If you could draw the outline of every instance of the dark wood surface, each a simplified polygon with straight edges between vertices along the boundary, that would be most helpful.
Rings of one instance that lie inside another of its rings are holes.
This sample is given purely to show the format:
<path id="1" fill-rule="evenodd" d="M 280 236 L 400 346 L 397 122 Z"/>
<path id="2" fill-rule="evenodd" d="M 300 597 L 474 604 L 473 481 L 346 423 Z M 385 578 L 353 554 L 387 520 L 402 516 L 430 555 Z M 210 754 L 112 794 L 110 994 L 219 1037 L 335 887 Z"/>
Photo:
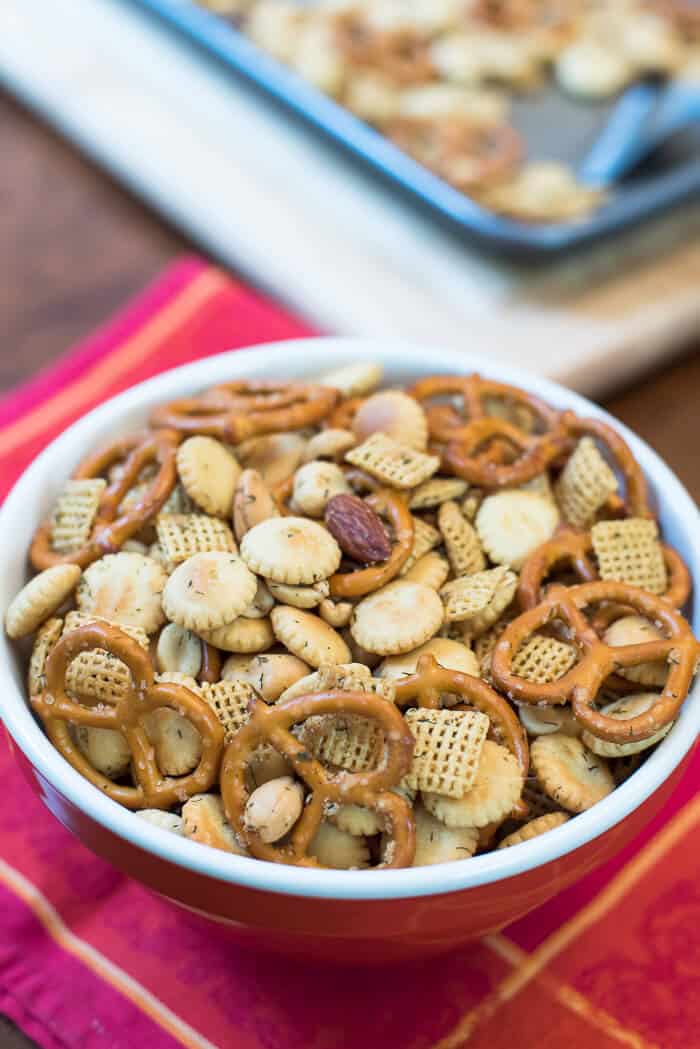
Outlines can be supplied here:
<path id="1" fill-rule="evenodd" d="M 8 388 L 34 373 L 106 318 L 172 258 L 191 245 L 14 103 L 0 95 L 0 256 L 4 262 L 0 291 L 0 391 Z M 700 345 L 645 380 L 610 397 L 604 404 L 617 416 L 648 440 L 677 472 L 696 499 L 700 497 L 700 456 L 697 451 L 700 398 Z M 34 1045 L 0 1017 L 0 1049 L 26 1049 Z"/>
<path id="2" fill-rule="evenodd" d="M 140 288 L 173 257 L 186 248 L 186 242 L 56 136 L 8 99 L 0 94 L 0 254 L 4 263 L 0 291 L 0 330 L 3 334 L 0 355 L 0 389 L 4 389 L 32 374 L 104 320 L 106 316 Z"/>

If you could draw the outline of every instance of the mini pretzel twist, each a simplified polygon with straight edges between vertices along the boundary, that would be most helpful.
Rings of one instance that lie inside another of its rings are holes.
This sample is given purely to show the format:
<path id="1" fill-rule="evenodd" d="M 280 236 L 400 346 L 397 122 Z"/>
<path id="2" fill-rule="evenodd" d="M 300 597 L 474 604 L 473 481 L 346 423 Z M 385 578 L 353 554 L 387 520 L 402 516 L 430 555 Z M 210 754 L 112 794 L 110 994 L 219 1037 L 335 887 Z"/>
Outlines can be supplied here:
<path id="1" fill-rule="evenodd" d="M 421 402 L 436 397 L 460 397 L 462 402 L 462 414 L 448 404 L 427 409 L 431 435 L 437 442 L 446 444 L 443 454 L 443 467 L 472 484 L 489 489 L 494 489 L 523 484 L 545 470 L 569 445 L 570 439 L 564 426 L 562 414 L 533 395 L 511 386 L 482 378 L 475 374 L 464 378 L 449 376 L 434 376 L 418 381 L 409 393 Z M 488 399 L 505 401 L 520 409 L 526 423 L 531 422 L 540 432 L 534 433 L 505 419 L 487 413 Z M 507 458 L 503 453 L 505 448 L 511 453 Z"/>
<path id="2" fill-rule="evenodd" d="M 591 533 L 569 527 L 561 529 L 548 541 L 539 545 L 527 559 L 523 565 L 516 595 L 520 606 L 523 610 L 534 608 L 543 598 L 543 584 L 548 575 L 554 567 L 563 563 L 583 582 L 595 581 L 598 577 L 597 570 L 590 556 L 592 549 Z"/>
<path id="3" fill-rule="evenodd" d="M 613 497 L 608 501 L 607 507 L 609 511 L 616 511 L 630 517 L 654 517 L 649 505 L 649 496 L 647 483 L 643 472 L 626 442 L 611 426 L 599 419 L 578 417 L 572 412 L 568 411 L 562 414 L 563 425 L 570 435 L 577 438 L 589 436 L 598 440 L 606 449 L 623 478 L 625 483 L 625 498 Z"/>
<path id="4" fill-rule="evenodd" d="M 700 648 L 686 620 L 665 599 L 624 583 L 595 581 L 568 588 L 558 585 L 551 587 L 545 599 L 510 623 L 495 646 L 491 669 L 493 680 L 513 700 L 538 705 L 559 705 L 571 702 L 574 715 L 583 727 L 601 739 L 623 743 L 643 740 L 674 720 L 689 690 Z M 663 692 L 648 710 L 634 718 L 622 721 L 606 716 L 594 709 L 595 698 L 606 679 L 621 668 L 662 661 L 669 663 L 669 672 Z M 575 666 L 555 682 L 544 684 L 530 682 L 513 674 L 512 662 L 522 642 L 554 619 L 564 620 L 568 627 L 568 640 L 577 646 L 581 657 Z M 656 623 L 669 636 L 659 640 L 616 647 L 604 644 L 582 610 L 610 601 L 626 606 Z"/>
<path id="5" fill-rule="evenodd" d="M 392 80 L 404 84 L 414 84 L 429 81 L 434 77 L 434 70 L 429 51 L 429 39 L 425 34 L 411 28 L 387 29 L 378 29 L 372 26 L 355 11 L 338 14 L 335 19 L 336 39 L 340 50 L 353 66 L 379 68 Z"/>
<path id="6" fill-rule="evenodd" d="M 443 467 L 472 484 L 491 489 L 522 485 L 544 471 L 554 459 L 558 457 L 567 445 L 566 435 L 560 430 L 537 436 L 528 435 L 506 421 L 493 418 L 483 418 L 469 424 L 460 431 L 460 436 L 450 440 L 443 454 Z M 501 463 L 485 457 L 480 451 L 496 439 L 511 446 L 517 455 L 513 462 Z"/>
<path id="7" fill-rule="evenodd" d="M 388 489 L 382 489 L 366 497 L 365 501 L 370 508 L 379 514 L 386 513 L 394 533 L 394 540 L 390 557 L 384 562 L 346 573 L 337 573 L 330 578 L 330 594 L 335 598 L 358 598 L 374 592 L 396 577 L 410 555 L 413 545 L 414 529 L 412 516 L 403 497 Z"/>
<path id="8" fill-rule="evenodd" d="M 456 431 L 473 420 L 490 417 L 485 403 L 489 400 L 500 400 L 522 410 L 524 414 L 543 429 L 551 429 L 557 424 L 560 413 L 535 395 L 514 386 L 484 378 L 476 373 L 466 376 L 429 376 L 420 380 L 407 392 L 421 403 L 436 397 L 460 398 L 461 402 L 461 412 L 452 405 L 430 405 L 426 409 L 430 418 L 434 411 L 435 425 L 430 428 L 431 436 L 442 442 L 449 440 Z"/>
<path id="9" fill-rule="evenodd" d="M 543 598 L 543 584 L 549 573 L 554 567 L 563 563 L 583 582 L 592 582 L 599 578 L 597 568 L 591 556 L 593 546 L 590 532 L 564 527 L 548 541 L 537 547 L 523 565 L 517 592 L 517 598 L 521 608 L 525 610 L 535 607 Z M 669 581 L 667 591 L 662 597 L 675 608 L 682 608 L 690 594 L 691 584 L 689 572 L 683 560 L 677 552 L 666 544 L 661 544 Z M 603 618 L 596 617 L 595 623 L 603 623 Z"/>
<path id="10" fill-rule="evenodd" d="M 528 776 L 529 762 L 529 752 L 526 733 L 511 706 L 481 679 L 453 670 L 442 667 L 431 654 L 425 654 L 419 658 L 416 673 L 396 682 L 396 705 L 415 704 L 416 699 L 419 707 L 437 709 L 441 704 L 440 697 L 442 693 L 450 693 L 460 697 L 469 706 L 475 708 L 489 717 L 495 735 L 513 754 L 518 762 L 524 779 Z"/>
<path id="11" fill-rule="evenodd" d="M 52 650 L 45 665 L 46 688 L 39 695 L 31 697 L 32 705 L 44 723 L 47 734 L 61 754 L 76 770 L 113 800 L 131 809 L 152 808 L 167 808 L 211 787 L 216 779 L 223 747 L 224 731 L 215 714 L 206 702 L 182 685 L 173 683 L 155 683 L 150 655 L 135 640 L 112 625 L 91 623 L 65 633 Z M 69 698 L 65 691 L 66 672 L 69 664 L 78 654 L 98 648 L 104 649 L 127 665 L 132 679 L 123 696 L 113 705 L 99 704 L 90 708 Z M 200 733 L 202 746 L 200 762 L 190 774 L 180 777 L 166 777 L 160 772 L 144 724 L 147 715 L 160 707 L 168 707 L 187 718 Z M 133 756 L 132 771 L 138 786 L 128 786 L 115 783 L 96 770 L 78 748 L 71 735 L 69 724 L 119 730 L 124 736 Z"/>
<path id="12" fill-rule="evenodd" d="M 466 192 L 504 178 L 523 158 L 523 143 L 520 134 L 509 124 L 486 125 L 464 115 L 442 116 L 404 116 L 395 116 L 386 124 L 386 134 L 397 146 L 423 163 L 429 163 L 430 168 L 447 181 Z M 464 162 L 466 157 L 469 161 L 467 166 Z"/>
<path id="13" fill-rule="evenodd" d="M 197 679 L 199 683 L 214 683 L 220 681 L 221 665 L 221 658 L 219 650 L 204 640 L 200 638 L 201 652 L 201 664 Z"/>
<path id="14" fill-rule="evenodd" d="M 83 568 L 105 555 L 119 551 L 125 542 L 140 531 L 159 511 L 172 491 L 177 480 L 176 453 L 179 437 L 174 431 L 165 429 L 157 432 L 141 432 L 120 438 L 85 458 L 74 471 L 73 478 L 80 480 L 96 478 L 113 465 L 123 462 L 122 472 L 118 479 L 104 490 L 100 500 L 90 539 L 76 551 L 64 554 L 58 553 L 51 548 L 52 521 L 45 521 L 35 532 L 30 549 L 30 561 L 38 571 L 62 563 L 74 563 Z M 117 518 L 119 507 L 128 491 L 137 481 L 143 469 L 151 463 L 155 463 L 158 469 L 145 494 Z"/>
<path id="15" fill-rule="evenodd" d="M 292 516 L 293 512 L 288 505 L 293 493 L 294 483 L 294 473 L 293 473 L 272 485 L 270 493 L 280 516 Z"/>
<path id="16" fill-rule="evenodd" d="M 549 0 L 543 4 L 542 0 L 477 0 L 475 7 L 470 13 L 472 17 L 500 29 L 512 31 L 524 31 L 542 29 L 550 31 L 556 30 L 562 40 L 566 40 L 574 23 L 574 14 L 572 10 L 576 5 L 567 0 Z"/>
<path id="17" fill-rule="evenodd" d="M 680 31 L 692 40 L 696 39 L 700 34 L 700 12 L 696 0 L 649 0 L 649 6 L 663 16 L 675 24 Z"/>
<path id="18" fill-rule="evenodd" d="M 381 868 L 411 866 L 415 849 L 415 828 L 410 806 L 391 790 L 409 770 L 414 746 L 413 736 L 397 708 L 385 699 L 368 693 L 329 691 L 286 700 L 271 706 L 254 698 L 249 705 L 250 719 L 226 748 L 221 771 L 221 793 L 227 817 L 252 854 L 260 859 L 306 867 L 318 867 L 318 861 L 307 853 L 329 804 L 355 804 L 375 810 L 384 819 L 388 843 Z M 301 815 L 285 844 L 264 843 L 257 833 L 245 826 L 244 813 L 249 794 L 246 782 L 246 769 L 255 750 L 263 743 L 270 744 L 291 762 L 298 775 L 312 791 Z M 376 770 L 353 773 L 326 768 L 309 754 L 304 746 L 290 731 L 294 725 L 312 716 L 329 714 L 373 718 L 384 732 L 384 755 Z"/>
<path id="19" fill-rule="evenodd" d="M 298 429 L 321 422 L 333 408 L 338 398 L 338 391 L 330 387 L 298 382 L 280 382 L 269 380 L 246 381 L 242 380 L 216 386 L 200 396 L 175 400 L 155 408 L 151 415 L 151 425 L 158 428 L 169 427 L 181 433 L 207 435 L 235 444 L 253 436 Z"/>
<path id="20" fill-rule="evenodd" d="M 335 408 L 327 421 L 328 428 L 352 430 L 352 424 L 359 408 L 364 404 L 367 398 L 359 396 L 345 398 L 340 401 Z"/>

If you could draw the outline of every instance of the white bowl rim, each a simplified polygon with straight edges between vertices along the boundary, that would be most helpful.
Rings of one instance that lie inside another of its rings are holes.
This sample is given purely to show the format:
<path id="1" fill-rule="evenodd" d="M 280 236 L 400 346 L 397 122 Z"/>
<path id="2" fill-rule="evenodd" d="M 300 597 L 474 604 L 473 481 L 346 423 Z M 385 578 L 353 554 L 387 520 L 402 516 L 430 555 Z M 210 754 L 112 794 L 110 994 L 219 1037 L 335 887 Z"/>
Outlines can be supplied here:
<path id="1" fill-rule="evenodd" d="M 371 871 L 339 871 L 278 865 L 221 852 L 155 827 L 104 796 L 60 756 L 33 717 L 13 676 L 10 647 L 6 640 L 0 665 L 0 686 L 4 699 L 2 715 L 7 731 L 32 765 L 59 793 L 103 827 L 137 847 L 177 865 L 218 880 L 267 892 L 312 898 L 382 900 L 441 895 L 510 878 L 554 860 L 582 846 L 618 824 L 661 786 L 690 750 L 700 730 L 700 688 L 696 685 L 683 709 L 679 723 L 634 776 L 597 805 L 553 831 L 518 846 L 456 862 L 418 868 Z M 466 353 L 382 339 L 317 337 L 265 344 L 215 355 L 161 374 L 118 395 L 85 415 L 54 440 L 22 474 L 0 509 L 0 535 L 20 526 L 24 501 L 49 464 L 77 458 L 75 448 L 90 447 L 90 435 L 129 412 L 226 379 L 261 375 L 308 376 L 351 362 L 379 360 L 400 373 L 402 368 L 425 374 L 477 372 L 526 389 L 551 403 L 611 421 L 627 440 L 655 490 L 662 492 L 673 519 L 688 520 L 689 548 L 682 551 L 694 579 L 700 579 L 700 513 L 685 488 L 654 451 L 626 427 L 585 398 L 549 380 L 476 353 Z M 698 596 L 696 591 L 693 620 L 698 630 Z"/>

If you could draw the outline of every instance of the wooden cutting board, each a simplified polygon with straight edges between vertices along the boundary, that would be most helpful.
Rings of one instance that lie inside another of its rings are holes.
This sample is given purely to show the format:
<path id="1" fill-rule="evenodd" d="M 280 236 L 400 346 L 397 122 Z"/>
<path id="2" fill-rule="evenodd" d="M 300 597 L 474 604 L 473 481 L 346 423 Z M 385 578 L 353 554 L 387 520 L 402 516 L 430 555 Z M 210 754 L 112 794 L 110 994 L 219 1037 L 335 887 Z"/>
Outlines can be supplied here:
<path id="1" fill-rule="evenodd" d="M 476 252 L 300 122 L 124 0 L 4 0 L 0 7 L 0 79 L 97 161 L 193 237 L 203 247 L 331 332 L 383 335 L 482 351 L 558 378 L 586 393 L 597 394 L 643 371 L 700 333 L 700 201 L 611 241 L 537 267 L 494 261 Z"/>

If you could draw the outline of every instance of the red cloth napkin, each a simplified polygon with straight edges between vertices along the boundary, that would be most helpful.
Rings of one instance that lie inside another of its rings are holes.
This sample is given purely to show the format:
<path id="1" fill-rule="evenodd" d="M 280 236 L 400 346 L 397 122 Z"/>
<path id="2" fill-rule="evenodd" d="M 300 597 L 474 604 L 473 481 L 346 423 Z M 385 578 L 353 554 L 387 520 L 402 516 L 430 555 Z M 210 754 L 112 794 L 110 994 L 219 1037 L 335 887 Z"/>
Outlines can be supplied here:
<path id="1" fill-rule="evenodd" d="M 54 820 L 20 777 L 8 747 L 0 742 L 0 1008 L 45 1049 L 171 1049 L 178 1045 L 206 1049 L 441 1049 L 560 1049 L 693 1049 L 700 1046 L 700 797 L 700 760 L 698 756 L 671 802 L 648 830 L 611 863 L 504 932 L 442 959 L 378 971 L 295 964 L 234 948 L 96 858 Z M 123 388 L 173 366 L 226 349 L 311 333 L 302 323 L 198 260 L 180 261 L 120 315 L 66 358 L 0 402 L 0 495 L 44 445 L 78 416 Z"/>

